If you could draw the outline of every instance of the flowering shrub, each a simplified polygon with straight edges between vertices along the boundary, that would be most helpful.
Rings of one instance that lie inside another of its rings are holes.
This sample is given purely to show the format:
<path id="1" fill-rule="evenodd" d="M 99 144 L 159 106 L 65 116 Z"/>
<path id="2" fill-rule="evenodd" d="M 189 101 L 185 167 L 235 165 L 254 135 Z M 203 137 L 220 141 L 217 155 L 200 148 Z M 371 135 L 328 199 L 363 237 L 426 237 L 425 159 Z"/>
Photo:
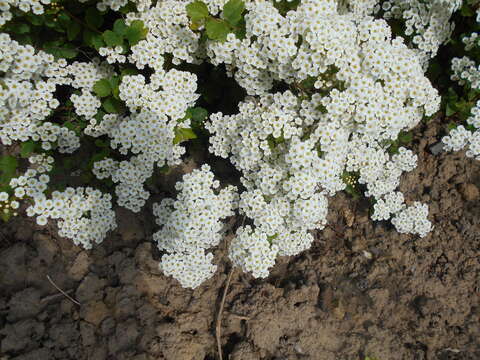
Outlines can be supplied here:
<path id="1" fill-rule="evenodd" d="M 443 137 L 442 140 L 446 151 L 458 151 L 466 147 L 466 156 L 480 160 L 480 100 L 478 100 L 480 95 L 480 39 L 478 39 L 480 27 L 480 8 L 474 13 L 470 7 L 468 12 L 466 10 L 466 19 L 476 23 L 469 29 L 477 30 L 469 34 L 462 34 L 461 39 L 463 47 L 463 57 L 456 57 L 452 59 L 452 71 L 451 80 L 456 82 L 464 88 L 458 91 L 461 97 L 465 98 L 460 102 L 459 95 L 452 90 L 449 95 L 447 107 L 447 115 L 452 115 L 456 113 L 465 122 L 461 125 L 452 124 L 449 134 Z"/>
<path id="2" fill-rule="evenodd" d="M 217 267 L 210 262 L 214 258 L 211 253 L 205 254 L 206 250 L 218 245 L 222 237 L 221 233 L 223 226 L 221 220 L 234 214 L 233 210 L 237 207 L 237 197 L 236 188 L 232 186 L 219 190 L 220 182 L 216 180 L 208 165 L 203 165 L 200 170 L 195 170 L 189 174 L 184 175 L 183 181 L 176 184 L 176 188 L 179 192 L 176 200 L 169 198 L 163 199 L 160 204 L 155 204 L 153 210 L 154 214 L 157 218 L 157 224 L 163 228 L 152 236 L 161 250 L 165 250 L 167 254 L 163 255 L 160 267 L 167 275 L 171 275 L 180 281 L 182 286 L 194 288 L 213 275 Z"/>
<path id="3" fill-rule="evenodd" d="M 0 5 L 0 142 L 11 146 L 11 153 L 1 158 L 0 197 L 4 220 L 20 209 L 20 200 L 27 203 L 26 212 L 44 226 L 50 218 L 55 220 L 60 234 L 89 249 L 116 227 L 113 203 L 139 213 L 151 195 L 144 185 L 162 171 L 180 164 L 189 141 L 198 138 L 211 154 L 225 158 L 241 173 L 241 188 L 216 181 L 209 164 L 186 175 L 176 186 L 177 198 L 166 198 L 152 208 L 160 229 L 153 237 L 163 254 L 159 268 L 186 287 L 196 288 L 216 271 L 211 251 L 223 238 L 223 220 L 237 212 L 248 223 L 238 228 L 227 252 L 232 263 L 257 277 L 266 277 L 277 256 L 293 256 L 311 247 L 315 232 L 326 227 L 329 198 L 341 190 L 365 195 L 373 201 L 372 220 L 390 220 L 399 232 L 424 236 L 432 229 L 426 204 L 407 202 L 398 190 L 401 175 L 416 168 L 417 156 L 405 147 L 411 131 L 424 117 L 433 115 L 440 107 L 440 97 L 425 75 L 425 64 L 451 32 L 450 16 L 461 4 L 457 1 L 302 0 L 258 1 L 249 0 L 101 0 L 56 1 L 9 0 Z M 223 83 L 214 83 L 207 70 L 223 71 L 238 84 L 239 103 L 229 107 L 218 105 L 212 92 L 229 91 Z M 405 19 L 405 38 L 392 35 L 393 19 Z M 72 178 L 80 178 L 84 186 L 71 186 Z M 26 166 L 27 157 L 31 167 L 17 177 Z M 66 176 L 63 187 L 59 174 Z"/>

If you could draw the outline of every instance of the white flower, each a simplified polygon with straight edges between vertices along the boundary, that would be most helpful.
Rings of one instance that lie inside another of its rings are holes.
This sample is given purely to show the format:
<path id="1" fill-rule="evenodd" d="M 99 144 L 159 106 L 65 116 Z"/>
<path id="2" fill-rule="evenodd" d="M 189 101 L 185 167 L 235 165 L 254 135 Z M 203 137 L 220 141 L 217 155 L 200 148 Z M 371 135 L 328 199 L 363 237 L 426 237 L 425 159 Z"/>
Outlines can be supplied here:
<path id="1" fill-rule="evenodd" d="M 7 201 L 9 197 L 8 193 L 4 192 L 0 192 L 0 201 Z"/>

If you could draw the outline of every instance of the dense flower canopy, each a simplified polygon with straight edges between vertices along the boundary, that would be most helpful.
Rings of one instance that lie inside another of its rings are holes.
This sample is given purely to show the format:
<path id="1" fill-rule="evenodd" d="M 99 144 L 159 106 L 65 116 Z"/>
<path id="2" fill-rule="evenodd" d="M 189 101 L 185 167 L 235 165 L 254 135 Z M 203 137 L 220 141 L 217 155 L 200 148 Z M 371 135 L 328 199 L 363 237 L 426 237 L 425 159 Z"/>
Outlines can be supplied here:
<path id="1" fill-rule="evenodd" d="M 185 142 L 198 136 L 194 131 L 206 133 L 209 153 L 229 160 L 241 175 L 239 188 L 214 180 L 215 169 L 205 164 L 176 183 L 177 198 L 166 198 L 152 208 L 160 229 L 153 238 L 164 253 L 159 268 L 179 280 L 182 286 L 196 288 L 216 271 L 211 250 L 219 244 L 224 234 L 222 221 L 238 212 L 248 223 L 237 228 L 228 252 L 231 262 L 258 277 L 266 277 L 277 256 L 293 256 L 311 247 L 315 233 L 326 226 L 330 197 L 354 184 L 373 202 L 372 220 L 390 220 L 399 232 L 425 236 L 431 231 L 427 204 L 408 200 L 398 189 L 402 173 L 415 169 L 418 155 L 398 143 L 398 139 L 440 109 L 440 97 L 425 74 L 428 63 L 454 30 L 449 18 L 461 6 L 461 1 L 381 0 L 339 0 L 263 1 L 243 0 L 134 0 L 79 0 L 77 5 L 90 6 L 84 22 L 66 21 L 60 17 L 63 2 L 46 0 L 0 0 L 0 26 L 6 26 L 18 16 L 32 16 L 33 23 L 55 17 L 49 27 L 65 24 L 63 32 L 71 42 L 81 35 L 90 48 L 82 53 L 77 48 L 47 43 L 41 50 L 0 29 L 0 141 L 4 146 L 27 142 L 33 150 L 25 174 L 10 177 L 5 191 L 0 191 L 0 201 L 9 202 L 12 209 L 19 209 L 19 200 L 29 200 L 27 215 L 36 217 L 38 225 L 45 225 L 48 219 L 56 219 L 60 234 L 89 249 L 116 227 L 114 203 L 138 213 L 152 195 L 146 184 L 159 170 L 179 165 L 186 151 Z M 81 152 L 85 141 L 101 147 L 101 154 L 90 161 L 91 181 L 114 187 L 112 194 L 92 186 L 67 187 L 61 190 L 49 191 L 55 150 L 63 156 Z M 195 106 L 206 101 L 198 69 L 205 65 L 223 69 L 247 94 L 232 113 L 206 110 Z M 449 151 L 468 146 L 467 156 L 480 156 L 480 135 L 460 126 L 443 139 Z M 465 57 L 453 59 L 453 80 L 480 89 L 480 73 L 473 59 Z M 393 35 L 390 20 L 403 19 L 405 37 Z M 480 100 L 467 123 L 479 129 Z M 477 32 L 464 39 L 467 50 L 478 46 Z M 55 115 L 67 108 L 73 121 L 60 121 Z M 103 16 L 115 22 L 103 26 Z"/>

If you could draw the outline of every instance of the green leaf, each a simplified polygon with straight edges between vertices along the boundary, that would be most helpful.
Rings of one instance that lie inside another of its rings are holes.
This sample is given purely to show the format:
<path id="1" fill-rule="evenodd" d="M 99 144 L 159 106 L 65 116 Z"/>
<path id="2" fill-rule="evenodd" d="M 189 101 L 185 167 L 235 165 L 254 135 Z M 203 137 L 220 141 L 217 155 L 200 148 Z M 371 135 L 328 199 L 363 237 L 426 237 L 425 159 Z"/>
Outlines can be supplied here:
<path id="1" fill-rule="evenodd" d="M 18 163 L 15 157 L 11 156 L 1 156 L 0 159 L 0 184 L 3 184 L 8 185 L 8 182 L 9 184 L 11 178 L 15 176 L 16 171 L 18 164 Z"/>
<path id="2" fill-rule="evenodd" d="M 472 132 L 476 131 L 476 127 L 475 126 L 471 124 L 467 124 L 466 126 L 465 124 L 465 128 L 470 131 Z"/>
<path id="3" fill-rule="evenodd" d="M 124 44 L 123 43 L 123 38 L 114 32 L 110 30 L 106 30 L 102 35 L 103 39 L 107 45 L 107 46 L 112 47 L 113 47 Z"/>
<path id="4" fill-rule="evenodd" d="M 108 79 L 110 86 L 112 90 L 112 94 L 114 97 L 115 98 L 119 100 L 120 99 L 119 95 L 119 91 L 120 77 L 118 76 L 113 76 L 112 78 Z"/>
<path id="5" fill-rule="evenodd" d="M 245 19 L 242 17 L 240 21 L 236 26 L 234 32 L 236 37 L 241 40 L 245 39 L 246 35 L 246 26 Z"/>
<path id="6" fill-rule="evenodd" d="M 148 29 L 144 27 L 144 23 L 142 21 L 138 20 L 134 20 L 126 30 L 125 36 L 127 39 L 130 45 L 131 46 L 135 45 L 140 41 L 146 38 L 147 32 L 148 34 Z"/>
<path id="7" fill-rule="evenodd" d="M 96 7 L 91 7 L 86 10 L 85 20 L 88 25 L 95 29 L 97 29 L 103 25 L 104 21 L 103 16 L 100 12 Z"/>
<path id="8" fill-rule="evenodd" d="M 44 51 L 53 55 L 56 59 L 61 58 L 71 59 L 76 57 L 78 54 L 78 50 L 71 44 L 63 44 L 61 40 L 57 40 L 45 44 L 44 49 Z"/>
<path id="9" fill-rule="evenodd" d="M 95 142 L 94 142 L 97 147 L 104 148 L 109 148 L 109 143 L 106 141 L 100 139 L 96 139 Z"/>
<path id="10" fill-rule="evenodd" d="M 206 119 L 208 115 L 208 111 L 205 109 L 201 107 L 195 107 L 193 108 L 189 108 L 187 111 L 187 115 L 189 115 L 193 122 L 197 123 L 201 123 Z"/>
<path id="11" fill-rule="evenodd" d="M 398 140 L 403 144 L 410 144 L 413 139 L 413 134 L 410 132 L 401 132 L 398 137 Z"/>
<path id="12" fill-rule="evenodd" d="M 175 136 L 173 142 L 174 145 L 178 144 L 184 141 L 186 141 L 192 139 L 196 139 L 197 137 L 193 130 L 189 128 L 175 128 Z"/>
<path id="13" fill-rule="evenodd" d="M 467 17 L 471 17 L 475 15 L 475 12 L 471 9 L 469 5 L 465 4 L 464 4 L 461 9 L 460 12 L 462 16 Z"/>
<path id="14" fill-rule="evenodd" d="M 225 41 L 229 32 L 230 32 L 230 28 L 227 22 L 223 20 L 219 19 L 212 18 L 208 18 L 206 22 L 205 29 L 206 27 L 206 33 L 209 39 L 219 41 Z"/>
<path id="15" fill-rule="evenodd" d="M 242 18 L 242 13 L 244 12 L 245 8 L 245 4 L 243 0 L 230 0 L 224 5 L 223 10 L 223 15 L 224 19 L 228 21 L 231 25 L 235 26 L 239 23 Z"/>
<path id="16" fill-rule="evenodd" d="M 97 121 L 97 123 L 101 123 L 103 120 L 104 115 L 106 115 L 106 113 L 101 110 L 100 109 L 94 117 Z"/>
<path id="17" fill-rule="evenodd" d="M 73 158 L 71 157 L 67 157 L 62 160 L 63 169 L 64 167 L 66 170 L 70 170 L 73 169 L 75 162 Z"/>
<path id="18" fill-rule="evenodd" d="M 43 24 L 44 23 L 44 19 L 43 15 L 35 15 L 32 13 L 27 13 L 27 18 L 30 23 L 35 26 L 39 26 Z"/>
<path id="19" fill-rule="evenodd" d="M 93 90 L 98 97 L 106 97 L 110 95 L 112 91 L 112 88 L 110 83 L 108 79 L 101 79 L 96 82 L 93 87 Z"/>
<path id="20" fill-rule="evenodd" d="M 126 69 L 122 69 L 120 75 L 120 79 L 123 79 L 124 76 L 131 75 L 136 75 L 138 74 L 138 70 L 133 68 L 124 68 Z"/>
<path id="21" fill-rule="evenodd" d="M 29 141 L 24 142 L 21 144 L 21 148 L 20 155 L 22 158 L 26 158 L 30 156 L 31 153 L 33 153 L 37 145 L 33 140 L 29 140 Z"/>
<path id="22" fill-rule="evenodd" d="M 198 0 L 191 3 L 186 6 L 187 14 L 191 20 L 191 21 L 195 23 L 199 23 L 209 16 L 208 6 L 202 1 Z"/>
<path id="23" fill-rule="evenodd" d="M 1 211 L 0 214 L 0 218 L 1 218 L 4 223 L 5 221 L 5 223 L 9 221 L 12 215 L 12 212 L 10 211 L 6 211 L 8 212 Z"/>
<path id="24" fill-rule="evenodd" d="M 169 166 L 165 164 L 166 165 L 164 165 L 158 169 L 160 173 L 165 174 L 169 172 L 170 171 L 170 167 Z"/>
<path id="25" fill-rule="evenodd" d="M 30 26 L 26 23 L 19 23 L 21 24 L 16 24 L 13 26 L 12 27 L 12 31 L 17 34 L 24 34 L 29 32 L 30 30 Z"/>
<path id="26" fill-rule="evenodd" d="M 92 35 L 90 39 L 90 45 L 98 51 L 100 48 L 105 46 L 105 43 L 102 36 L 101 35 L 96 33 L 92 33 Z"/>
<path id="27" fill-rule="evenodd" d="M 123 104 L 121 101 L 117 100 L 112 97 L 109 97 L 103 101 L 102 105 L 104 109 L 107 113 L 122 113 L 125 109 Z"/>
<path id="28" fill-rule="evenodd" d="M 449 103 L 447 103 L 446 108 L 446 115 L 447 117 L 451 116 L 457 112 L 457 110 L 453 108 L 451 104 Z"/>
<path id="29" fill-rule="evenodd" d="M 285 16 L 287 12 L 291 10 L 295 10 L 298 6 L 300 2 L 300 0 L 282 0 L 278 1 L 275 1 L 273 4 L 278 10 L 281 15 Z"/>
<path id="30" fill-rule="evenodd" d="M 67 37 L 69 41 L 71 41 L 75 39 L 77 37 L 81 30 L 81 26 L 76 22 L 72 21 L 67 25 Z"/>
<path id="31" fill-rule="evenodd" d="M 57 18 L 57 22 L 63 29 L 67 29 L 68 25 L 73 21 L 68 15 L 62 12 L 58 14 Z"/>
<path id="32" fill-rule="evenodd" d="M 275 238 L 276 239 L 278 236 L 278 234 L 275 234 L 271 236 L 267 236 L 267 241 L 269 242 L 270 246 Z"/>
<path id="33" fill-rule="evenodd" d="M 30 34 L 22 34 L 18 36 L 17 39 L 18 40 L 20 44 L 25 45 L 34 45 L 34 43 L 33 39 Z"/>
<path id="34" fill-rule="evenodd" d="M 132 12 L 136 12 L 137 11 L 135 3 L 129 2 L 124 6 L 119 9 L 119 11 L 120 13 L 125 14 Z"/>
<path id="35" fill-rule="evenodd" d="M 55 16 L 50 14 L 50 15 L 45 14 L 44 17 L 45 25 L 48 27 L 53 29 L 56 28 L 57 28 L 58 30 L 59 26 L 56 20 L 55 21 L 56 17 Z"/>
<path id="36" fill-rule="evenodd" d="M 113 29 L 114 32 L 120 36 L 124 36 L 128 28 L 123 19 L 117 19 L 114 24 Z"/>

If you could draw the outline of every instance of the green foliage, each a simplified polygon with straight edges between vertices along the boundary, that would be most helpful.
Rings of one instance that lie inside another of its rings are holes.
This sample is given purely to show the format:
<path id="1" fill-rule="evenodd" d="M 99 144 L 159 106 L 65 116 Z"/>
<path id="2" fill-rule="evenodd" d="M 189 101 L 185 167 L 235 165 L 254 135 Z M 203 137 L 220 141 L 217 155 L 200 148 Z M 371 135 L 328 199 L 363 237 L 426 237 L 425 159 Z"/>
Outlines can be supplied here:
<path id="1" fill-rule="evenodd" d="M 242 14 L 245 10 L 245 5 L 243 1 L 241 0 L 230 0 L 224 5 L 223 12 L 223 16 L 226 21 L 233 26 L 236 26 L 242 19 Z"/>
<path id="2" fill-rule="evenodd" d="M 117 19 L 114 24 L 113 29 L 114 33 L 118 34 L 120 36 L 125 36 L 127 31 L 128 27 L 125 22 L 124 19 Z"/>
<path id="3" fill-rule="evenodd" d="M 203 22 L 209 15 L 208 7 L 207 6 L 203 1 L 198 0 L 191 3 L 186 6 L 187 12 L 187 14 L 193 23 L 199 24 Z"/>
<path id="4" fill-rule="evenodd" d="M 87 25 L 94 29 L 98 29 L 102 26 L 104 22 L 104 18 L 102 14 L 95 6 L 88 8 L 85 13 L 85 21 Z"/>
<path id="5" fill-rule="evenodd" d="M 148 31 L 144 26 L 143 22 L 139 20 L 134 20 L 130 25 L 130 26 L 125 29 L 125 36 L 131 46 L 135 45 L 140 41 L 146 38 Z"/>
<path id="6" fill-rule="evenodd" d="M 282 134 L 282 136 L 276 138 L 271 135 L 270 134 L 267 138 L 267 140 L 270 150 L 272 150 L 273 151 L 277 146 L 278 145 L 286 141 Z"/>
<path id="7" fill-rule="evenodd" d="M 443 103 L 445 114 L 448 117 L 454 116 L 454 115 L 462 121 L 464 121 L 469 117 L 471 112 L 471 108 L 475 105 L 477 101 L 480 97 L 480 91 L 478 90 L 472 89 L 461 92 L 459 91 L 461 95 L 458 94 L 456 90 L 452 87 L 450 87 L 447 93 L 443 98 Z"/>
<path id="8" fill-rule="evenodd" d="M 99 80 L 94 84 L 93 89 L 94 93 L 99 97 L 105 97 L 109 96 L 112 92 L 112 89 L 110 83 L 108 79 L 103 79 Z"/>
<path id="9" fill-rule="evenodd" d="M 73 41 L 80 33 L 82 28 L 81 29 L 81 25 L 74 21 L 72 21 L 68 23 L 66 27 L 67 33 L 67 38 L 69 41 Z"/>
<path id="10" fill-rule="evenodd" d="M 118 100 L 113 97 L 108 97 L 102 102 L 102 106 L 104 110 L 108 113 L 114 113 L 119 114 L 124 112 L 125 110 L 125 106 L 122 102 Z"/>
<path id="11" fill-rule="evenodd" d="M 284 17 L 288 11 L 296 9 L 300 3 L 300 0 L 295 0 L 291 1 L 287 0 L 283 0 L 279 1 L 274 1 L 274 5 L 280 13 Z"/>
<path id="12" fill-rule="evenodd" d="M 396 140 L 394 141 L 387 141 L 383 144 L 388 148 L 389 155 L 393 155 L 398 153 L 398 149 L 402 146 L 406 146 L 410 144 L 413 140 L 413 133 L 409 131 L 407 132 L 404 131 L 400 132 Z"/>
<path id="13" fill-rule="evenodd" d="M 11 191 L 9 184 L 11 179 L 15 176 L 18 164 L 17 160 L 15 157 L 8 155 L 0 157 L 0 191 Z"/>
<path id="14" fill-rule="evenodd" d="M 56 59 L 60 58 L 73 59 L 78 55 L 78 51 L 76 47 L 70 43 L 66 43 L 62 40 L 56 40 L 45 43 L 44 47 L 44 51 L 53 55 Z"/>
<path id="15" fill-rule="evenodd" d="M 182 142 L 197 138 L 197 137 L 194 131 L 190 128 L 184 128 L 179 127 L 175 128 L 175 136 L 173 142 L 173 144 L 178 144 Z"/>
<path id="16" fill-rule="evenodd" d="M 344 171 L 341 177 L 343 182 L 346 184 L 345 192 L 351 196 L 353 197 L 351 198 L 357 199 L 360 197 L 361 193 L 358 187 L 358 180 L 359 176 L 357 173 Z"/>
<path id="17" fill-rule="evenodd" d="M 29 140 L 25 142 L 22 142 L 21 146 L 20 155 L 22 158 L 26 158 L 30 156 L 38 147 L 38 144 L 32 140 Z"/>
<path id="18" fill-rule="evenodd" d="M 272 244 L 273 240 L 277 238 L 278 236 L 278 234 L 275 234 L 271 236 L 267 236 L 267 241 L 270 243 L 268 244 Z"/>
<path id="19" fill-rule="evenodd" d="M 110 30 L 106 30 L 102 35 L 103 39 L 108 47 L 114 47 L 123 44 L 123 40 L 122 36 Z"/>
<path id="20" fill-rule="evenodd" d="M 83 40 L 86 45 L 98 51 L 99 49 L 100 48 L 105 46 L 105 42 L 104 42 L 102 34 L 90 31 L 89 29 L 84 29 L 83 34 Z"/>
<path id="21" fill-rule="evenodd" d="M 208 111 L 205 109 L 201 107 L 193 107 L 195 108 L 191 108 L 187 109 L 187 115 L 191 120 L 192 118 L 192 123 L 196 124 L 200 124 L 204 122 L 208 116 Z"/>
<path id="22" fill-rule="evenodd" d="M 230 28 L 227 22 L 223 20 L 214 18 L 208 18 L 205 25 L 206 33 L 209 39 L 219 41 L 225 41 L 229 32 L 230 32 Z"/>
<path id="23" fill-rule="evenodd" d="M 186 5 L 187 13 L 191 21 L 190 28 L 195 31 L 204 26 L 204 32 L 202 32 L 202 39 L 208 39 L 221 42 L 225 41 L 229 33 L 234 33 L 239 39 L 243 39 L 245 35 L 245 23 L 243 14 L 245 10 L 245 4 L 243 0 L 230 0 L 224 5 L 222 13 L 223 18 L 214 17 L 209 14 L 208 7 L 203 1 L 198 0 Z"/>

